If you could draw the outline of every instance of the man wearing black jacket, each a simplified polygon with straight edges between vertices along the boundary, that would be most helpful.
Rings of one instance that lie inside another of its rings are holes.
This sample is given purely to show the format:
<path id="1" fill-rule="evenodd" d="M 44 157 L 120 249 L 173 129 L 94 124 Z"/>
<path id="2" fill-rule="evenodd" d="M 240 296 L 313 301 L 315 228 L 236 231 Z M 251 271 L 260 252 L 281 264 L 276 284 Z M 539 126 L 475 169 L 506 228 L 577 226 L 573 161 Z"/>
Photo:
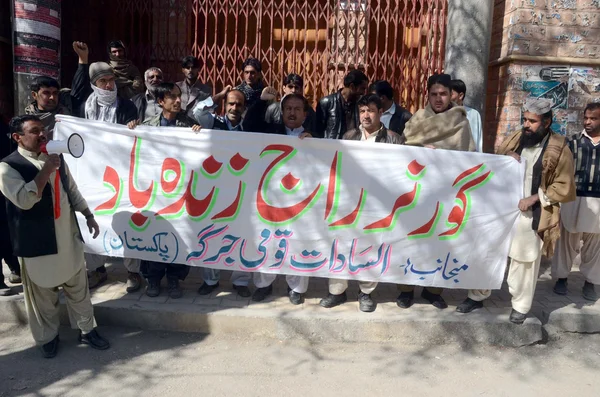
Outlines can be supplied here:
<path id="1" fill-rule="evenodd" d="M 25 109 L 25 114 L 36 115 L 43 123 L 49 134 L 49 139 L 51 139 L 51 133 L 54 127 L 56 114 L 71 115 L 81 117 L 79 110 L 89 94 L 89 79 L 88 75 L 89 71 L 88 59 L 89 51 L 87 45 L 82 42 L 73 42 L 73 48 L 79 57 L 79 65 L 74 77 L 71 90 L 61 90 L 59 83 L 54 79 L 47 76 L 40 76 L 36 78 L 31 86 L 31 93 L 33 100 Z"/>
<path id="2" fill-rule="evenodd" d="M 381 123 L 389 130 L 393 131 L 402 136 L 403 134 L 406 123 L 413 115 L 407 110 L 394 102 L 394 91 L 390 83 L 384 80 L 379 80 L 372 84 L 369 88 L 370 93 L 378 96 L 382 103 L 383 109 L 383 113 L 381 117 Z"/>
<path id="3" fill-rule="evenodd" d="M 316 111 L 316 136 L 331 139 L 341 139 L 346 131 L 357 128 L 360 124 L 356 107 L 356 103 L 360 97 L 366 94 L 368 86 L 368 78 L 364 73 L 358 70 L 353 70 L 344 77 L 344 88 L 335 93 L 320 99 Z"/>

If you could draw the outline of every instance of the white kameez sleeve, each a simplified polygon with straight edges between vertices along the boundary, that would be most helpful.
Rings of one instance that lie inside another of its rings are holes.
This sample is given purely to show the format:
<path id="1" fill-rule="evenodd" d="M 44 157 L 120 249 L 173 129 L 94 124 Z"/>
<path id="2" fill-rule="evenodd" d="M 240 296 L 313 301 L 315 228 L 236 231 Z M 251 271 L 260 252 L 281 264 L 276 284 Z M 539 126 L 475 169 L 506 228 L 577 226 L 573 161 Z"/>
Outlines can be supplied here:
<path id="1" fill-rule="evenodd" d="M 7 164 L 2 162 L 0 165 L 0 191 L 9 201 L 22 210 L 29 210 L 42 199 L 38 196 L 38 190 L 35 181 L 25 182 L 20 173 Z"/>
<path id="2" fill-rule="evenodd" d="M 540 202 L 541 206 L 545 208 L 554 204 L 556 203 L 549 199 L 542 190 L 540 187 L 538 190 L 538 195 Z"/>
<path id="3" fill-rule="evenodd" d="M 66 163 L 65 168 L 69 184 L 69 194 L 74 211 L 78 212 L 82 212 L 88 208 L 88 204 L 79 191 L 76 183 L 72 176 L 72 175 Z"/>
<path id="4" fill-rule="evenodd" d="M 203 129 L 212 129 L 214 125 L 214 115 L 213 113 L 217 106 L 216 106 L 211 96 L 203 101 L 199 101 L 195 106 L 193 110 L 193 114 L 195 119 Z"/>

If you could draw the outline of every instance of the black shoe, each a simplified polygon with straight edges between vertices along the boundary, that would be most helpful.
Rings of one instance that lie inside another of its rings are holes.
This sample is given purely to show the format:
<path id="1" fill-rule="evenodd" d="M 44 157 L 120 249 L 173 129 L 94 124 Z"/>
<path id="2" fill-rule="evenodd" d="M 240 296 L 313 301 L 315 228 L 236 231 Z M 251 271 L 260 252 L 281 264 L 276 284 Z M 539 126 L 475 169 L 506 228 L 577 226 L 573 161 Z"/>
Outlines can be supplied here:
<path id="1" fill-rule="evenodd" d="M 104 350 L 109 349 L 110 345 L 108 341 L 99 335 L 95 328 L 89 334 L 83 334 L 80 330 L 79 337 L 79 342 L 90 346 L 95 349 L 100 350 Z"/>
<path id="2" fill-rule="evenodd" d="M 303 303 L 304 301 L 304 294 L 298 293 L 288 288 L 288 294 L 290 302 L 294 305 L 299 305 Z"/>
<path id="3" fill-rule="evenodd" d="M 587 281 L 585 281 L 582 291 L 582 294 L 585 299 L 591 301 L 597 301 L 598 299 L 595 289 L 594 284 L 590 283 Z"/>
<path id="4" fill-rule="evenodd" d="M 246 286 L 241 286 L 233 285 L 233 289 L 237 291 L 237 292 L 240 297 L 247 298 L 251 296 L 252 295 L 249 288 Z"/>
<path id="5" fill-rule="evenodd" d="M 347 296 L 345 291 L 344 293 L 337 295 L 336 295 L 329 293 L 326 298 L 321 299 L 320 303 L 320 307 L 321 306 L 325 308 L 332 308 L 336 306 L 340 305 L 346 302 L 347 300 Z"/>
<path id="6" fill-rule="evenodd" d="M 568 282 L 567 278 L 558 278 L 556 282 L 554 287 L 553 288 L 554 293 L 558 294 L 559 295 L 567 295 L 568 293 Z"/>
<path id="7" fill-rule="evenodd" d="M 178 299 L 182 297 L 183 295 L 183 291 L 181 288 L 179 284 L 179 280 L 177 279 L 169 279 L 168 282 L 168 294 L 171 299 Z"/>
<path id="8" fill-rule="evenodd" d="M 1 279 L 0 282 L 0 296 L 9 296 L 14 295 L 17 293 L 16 292 L 6 285 L 3 279 Z"/>
<path id="9" fill-rule="evenodd" d="M 467 298 L 467 299 L 457 306 L 456 311 L 460 313 L 469 313 L 477 309 L 482 308 L 484 307 L 483 302 L 479 301 L 476 301 L 470 298 Z"/>
<path id="10" fill-rule="evenodd" d="M 272 284 L 267 287 L 260 288 L 256 289 L 252 296 L 252 301 L 259 302 L 263 301 L 268 296 L 272 294 L 273 290 Z"/>
<path id="11" fill-rule="evenodd" d="M 150 297 L 156 297 L 160 295 L 160 281 L 156 281 L 152 280 L 153 281 L 148 280 L 148 285 L 146 289 L 146 295 Z"/>
<path id="12" fill-rule="evenodd" d="M 360 292 L 358 296 L 359 305 L 359 309 L 363 312 L 374 312 L 377 306 L 376 302 L 373 301 L 370 294 L 366 294 L 362 292 Z"/>
<path id="13" fill-rule="evenodd" d="M 421 297 L 426 300 L 435 307 L 439 309 L 446 309 L 448 306 L 444 299 L 440 295 L 432 293 L 427 289 L 425 287 L 422 292 Z"/>
<path id="14" fill-rule="evenodd" d="M 398 306 L 405 309 L 409 308 L 413 305 L 414 301 L 414 291 L 409 291 L 411 292 L 401 292 L 397 299 L 397 306 Z"/>
<path id="15" fill-rule="evenodd" d="M 41 346 L 41 350 L 44 358 L 52 358 L 56 356 L 58 351 L 59 342 L 59 340 L 60 342 L 58 334 L 53 340 Z"/>
<path id="16" fill-rule="evenodd" d="M 20 274 L 11 271 L 11 272 L 8 277 L 8 281 L 13 284 L 20 284 L 22 283 L 22 279 L 20 275 Z"/>
<path id="17" fill-rule="evenodd" d="M 512 309 L 509 319 L 510 322 L 518 325 L 523 324 L 523 323 L 527 317 L 527 314 L 524 314 Z"/>
<path id="18" fill-rule="evenodd" d="M 213 285 L 208 285 L 205 281 L 198 290 L 198 294 L 203 295 L 209 295 L 220 286 L 218 282 L 217 283 Z"/>

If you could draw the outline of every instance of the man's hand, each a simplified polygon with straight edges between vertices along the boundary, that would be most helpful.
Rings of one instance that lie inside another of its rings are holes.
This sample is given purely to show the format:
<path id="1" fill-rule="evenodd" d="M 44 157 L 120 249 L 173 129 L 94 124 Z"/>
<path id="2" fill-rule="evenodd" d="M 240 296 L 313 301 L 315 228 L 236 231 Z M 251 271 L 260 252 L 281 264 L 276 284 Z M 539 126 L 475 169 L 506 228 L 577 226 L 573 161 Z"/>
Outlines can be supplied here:
<path id="1" fill-rule="evenodd" d="M 312 134 L 308 132 L 303 132 L 299 135 L 299 139 L 303 140 L 305 138 L 312 138 Z"/>
<path id="2" fill-rule="evenodd" d="M 511 151 L 506 154 L 511 157 L 512 157 L 518 161 L 519 163 L 521 162 L 521 158 L 520 155 L 513 151 Z"/>
<path id="3" fill-rule="evenodd" d="M 61 164 L 61 160 L 58 154 L 50 154 L 42 169 L 46 171 L 51 174 L 53 172 L 59 168 Z"/>
<path id="4" fill-rule="evenodd" d="M 539 201 L 539 197 L 537 194 L 526 198 L 519 201 L 518 207 L 520 211 L 524 212 L 528 210 L 535 204 Z"/>
<path id="5" fill-rule="evenodd" d="M 139 124 L 139 121 L 137 120 L 133 120 L 128 123 L 127 126 L 130 130 L 134 130 Z"/>
<path id="6" fill-rule="evenodd" d="M 264 101 L 272 101 L 276 100 L 278 92 L 277 91 L 274 87 L 265 87 L 262 92 L 261 95 L 260 99 Z"/>
<path id="7" fill-rule="evenodd" d="M 199 133 L 202 128 L 200 125 L 196 124 L 191 127 L 193 132 L 198 133 Z"/>
<path id="8" fill-rule="evenodd" d="M 100 230 L 99 231 L 99 226 L 98 224 L 93 216 L 87 218 L 86 222 L 90 233 L 90 235 L 91 233 L 94 240 L 98 237 Z"/>
<path id="9" fill-rule="evenodd" d="M 212 97 L 214 103 L 216 104 L 220 103 L 233 88 L 231 85 L 228 85 L 224 87 L 224 88 L 221 92 L 217 94 Z"/>
<path id="10" fill-rule="evenodd" d="M 75 41 L 74 43 L 73 41 L 73 48 L 79 57 L 79 63 L 82 64 L 86 64 L 88 63 L 89 55 L 89 51 L 88 47 L 86 43 L 82 42 Z"/>

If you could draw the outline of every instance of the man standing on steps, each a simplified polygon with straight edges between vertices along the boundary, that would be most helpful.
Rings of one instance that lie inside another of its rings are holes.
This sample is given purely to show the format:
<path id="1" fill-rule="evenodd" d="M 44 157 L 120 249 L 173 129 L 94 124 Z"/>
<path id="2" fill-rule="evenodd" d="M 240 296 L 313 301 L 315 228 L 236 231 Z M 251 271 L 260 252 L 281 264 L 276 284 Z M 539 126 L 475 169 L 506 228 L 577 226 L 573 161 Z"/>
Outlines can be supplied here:
<path id="1" fill-rule="evenodd" d="M 192 128 L 192 130 L 196 132 L 200 131 L 200 126 L 192 119 L 182 112 L 181 89 L 176 85 L 172 83 L 162 83 L 154 90 L 157 103 L 162 110 L 160 114 L 144 122 L 144 125 L 152 126 Z M 160 284 L 163 277 L 166 276 L 168 283 L 168 296 L 173 299 L 179 299 L 184 295 L 178 281 L 183 281 L 189 273 L 189 266 L 180 264 L 169 264 L 160 262 L 144 261 L 147 268 L 145 272 L 148 282 L 146 293 L 149 297 L 157 297 L 160 293 Z"/>
<path id="2" fill-rule="evenodd" d="M 561 236 L 558 242 L 552 264 L 552 277 L 557 280 L 554 289 L 555 294 L 568 295 L 567 280 L 576 256 L 580 250 L 581 256 L 580 271 L 585 278 L 582 294 L 585 299 L 595 302 L 598 298 L 594 286 L 600 284 L 600 103 L 589 103 L 584 111 L 584 130 L 569 139 L 569 147 L 572 152 L 575 166 L 575 179 L 577 197 L 575 201 L 561 205 Z M 583 244 L 580 249 L 581 240 Z"/>
<path id="3" fill-rule="evenodd" d="M 556 243 L 560 235 L 560 205 L 575 200 L 576 194 L 573 166 L 573 156 L 565 138 L 551 130 L 553 116 L 551 100 L 542 98 L 527 98 L 523 108 L 523 128 L 507 137 L 498 150 L 498 154 L 511 156 L 519 161 L 526 160 L 526 167 L 523 191 L 526 198 L 520 200 L 518 207 L 521 212 L 516 224 L 516 232 L 510 247 L 509 255 L 511 259 L 507 281 L 512 299 L 512 309 L 509 319 L 513 324 L 522 324 L 531 308 L 535 292 L 542 254 L 549 258 L 553 256 Z M 490 296 L 491 290 L 470 290 L 468 298 L 455 309 L 461 313 L 468 313 L 483 306 L 483 300 Z"/>
<path id="4" fill-rule="evenodd" d="M 34 339 L 41 348 L 44 357 L 51 358 L 57 354 L 59 339 L 59 287 L 63 290 L 72 327 L 79 329 L 79 341 L 99 350 L 109 349 L 109 342 L 97 334 L 83 256 L 83 239 L 74 211 L 80 212 L 85 216 L 90 233 L 96 238 L 99 234 L 99 227 L 61 156 L 42 154 L 42 145 L 47 142 L 44 126 L 38 117 L 31 115 L 13 117 L 10 125 L 13 139 L 18 143 L 18 149 L 0 161 L 0 191 L 7 199 L 6 209 L 13 249 L 20 262 L 25 302 L 29 325 Z"/>
<path id="5" fill-rule="evenodd" d="M 359 127 L 360 123 L 356 106 L 357 100 L 367 92 L 368 84 L 368 79 L 366 75 L 359 70 L 353 70 L 344 77 L 343 88 L 335 93 L 320 99 L 317 106 L 316 113 L 316 137 L 331 139 L 341 139 L 347 131 L 355 129 Z"/>
<path id="6" fill-rule="evenodd" d="M 304 125 L 310 106 L 307 100 L 300 94 L 291 93 L 286 95 L 278 106 L 281 106 L 283 124 L 270 124 L 270 128 L 269 133 L 297 137 L 301 139 L 308 137 L 312 137 L 312 133 L 305 129 Z M 295 305 L 303 304 L 304 300 L 304 295 L 308 289 L 309 277 L 296 275 L 286 275 L 286 281 L 288 285 L 288 296 L 291 303 Z M 252 300 L 258 302 L 262 301 L 268 296 L 272 294 L 273 289 L 272 285 L 276 278 L 277 274 L 254 272 L 253 281 L 257 288 L 252 296 Z"/>
<path id="7" fill-rule="evenodd" d="M 199 78 L 200 64 L 199 60 L 195 57 L 190 55 L 183 58 L 181 65 L 184 76 L 184 80 L 176 83 L 179 87 L 182 93 L 181 97 L 182 107 L 182 111 L 187 114 L 188 117 L 193 118 L 193 109 L 199 101 L 203 101 L 212 95 L 212 88 L 208 85 L 201 82 Z"/>
<path id="8" fill-rule="evenodd" d="M 444 74 L 434 74 L 428 80 L 428 103 L 426 107 L 416 112 L 406 124 L 404 131 L 407 145 L 424 146 L 447 150 L 474 151 L 475 148 L 465 110 L 463 107 L 451 101 L 451 76 Z M 420 295 L 437 309 L 444 309 L 448 306 L 442 296 L 443 288 L 425 287 Z M 410 308 L 414 301 L 414 285 L 399 285 L 400 294 L 397 299 L 397 305 L 401 308 Z"/>
<path id="9" fill-rule="evenodd" d="M 381 119 L 382 124 L 389 130 L 395 132 L 401 136 L 403 136 L 405 125 L 412 116 L 412 114 L 407 110 L 394 102 L 394 89 L 388 81 L 380 80 L 372 84 L 369 88 L 369 92 L 378 96 L 382 102 L 383 112 Z"/>
<path id="10" fill-rule="evenodd" d="M 350 130 L 343 136 L 343 140 L 353 140 L 365 142 L 378 142 L 392 144 L 404 144 L 404 138 L 392 131 L 386 129 L 380 120 L 383 113 L 382 105 L 381 101 L 377 95 L 365 95 L 357 102 L 360 124 L 358 128 Z M 329 279 L 329 294 L 319 302 L 321 306 L 327 308 L 331 308 L 337 306 L 346 302 L 347 298 L 346 292 L 348 285 L 348 280 L 344 279 L 332 279 Z M 372 299 L 371 294 L 377 286 L 377 282 L 373 282 L 359 281 L 360 291 L 358 298 L 360 310 L 364 312 L 372 312 L 376 310 L 376 302 Z"/>
<path id="11" fill-rule="evenodd" d="M 477 152 L 483 152 L 483 136 L 481 116 L 477 110 L 464 105 L 464 100 L 467 89 L 465 83 L 461 80 L 452 80 L 451 84 L 452 92 L 452 101 L 465 108 L 475 146 Z"/>
<path id="12" fill-rule="evenodd" d="M 134 96 L 131 100 L 138 110 L 138 122 L 142 123 L 147 120 L 157 116 L 161 113 L 161 109 L 156 100 L 154 92 L 156 88 L 163 82 L 163 74 L 162 70 L 156 67 L 150 67 L 144 74 L 146 89 L 144 93 Z"/>

